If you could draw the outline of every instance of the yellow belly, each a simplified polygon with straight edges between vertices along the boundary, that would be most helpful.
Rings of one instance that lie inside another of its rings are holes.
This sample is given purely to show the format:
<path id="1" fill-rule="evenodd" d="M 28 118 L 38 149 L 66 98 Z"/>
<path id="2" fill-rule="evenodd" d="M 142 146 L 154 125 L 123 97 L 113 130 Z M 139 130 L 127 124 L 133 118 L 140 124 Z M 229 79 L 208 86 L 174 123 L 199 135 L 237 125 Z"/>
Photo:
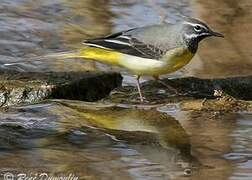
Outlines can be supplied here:
<path id="1" fill-rule="evenodd" d="M 188 50 L 184 48 L 178 48 L 170 51 L 166 53 L 162 59 L 158 60 L 143 58 L 128 55 L 124 55 L 123 59 L 120 62 L 121 66 L 122 66 L 128 69 L 132 72 L 137 75 L 145 75 L 156 76 L 173 72 L 181 68 L 190 62 L 194 55 Z"/>

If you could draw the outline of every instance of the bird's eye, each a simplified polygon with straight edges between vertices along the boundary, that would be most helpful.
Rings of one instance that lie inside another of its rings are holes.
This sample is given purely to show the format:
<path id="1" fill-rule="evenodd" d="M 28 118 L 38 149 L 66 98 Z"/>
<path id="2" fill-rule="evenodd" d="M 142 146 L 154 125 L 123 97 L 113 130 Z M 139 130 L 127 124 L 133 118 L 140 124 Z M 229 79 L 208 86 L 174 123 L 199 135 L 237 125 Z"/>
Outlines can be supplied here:
<path id="1" fill-rule="evenodd" d="M 201 27 L 199 25 L 195 25 L 197 26 L 194 26 L 195 31 L 197 31 L 197 32 L 201 31 Z"/>

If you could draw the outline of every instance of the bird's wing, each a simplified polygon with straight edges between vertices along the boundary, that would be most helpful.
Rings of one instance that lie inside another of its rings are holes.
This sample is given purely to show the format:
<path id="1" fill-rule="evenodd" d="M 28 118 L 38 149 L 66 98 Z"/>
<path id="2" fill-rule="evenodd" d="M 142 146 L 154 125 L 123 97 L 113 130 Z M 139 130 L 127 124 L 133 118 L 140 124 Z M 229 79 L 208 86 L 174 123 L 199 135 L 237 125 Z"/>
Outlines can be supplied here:
<path id="1" fill-rule="evenodd" d="M 137 27 L 136 29 L 132 29 L 125 31 L 124 31 L 107 36 L 103 38 L 96 39 L 84 41 L 83 44 L 89 46 L 101 48 L 114 50 L 122 53 L 140 57 L 154 59 L 160 59 L 163 55 L 165 52 L 159 48 L 154 46 L 154 45 L 143 43 L 143 41 L 142 41 L 136 37 L 134 37 L 134 33 L 130 33 L 138 29 Z"/>

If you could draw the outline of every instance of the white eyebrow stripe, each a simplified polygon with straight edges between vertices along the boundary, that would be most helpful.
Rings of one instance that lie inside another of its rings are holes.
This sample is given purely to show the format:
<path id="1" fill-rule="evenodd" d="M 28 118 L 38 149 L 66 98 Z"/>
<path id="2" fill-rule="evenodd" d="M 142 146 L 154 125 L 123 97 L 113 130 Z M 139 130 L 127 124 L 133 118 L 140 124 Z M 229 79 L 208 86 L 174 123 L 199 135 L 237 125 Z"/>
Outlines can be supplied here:
<path id="1" fill-rule="evenodd" d="M 186 24 L 194 26 L 198 25 L 199 26 L 205 29 L 207 29 L 207 27 L 203 25 L 198 23 L 184 22 L 182 23 L 185 24 Z"/>
<path id="2" fill-rule="evenodd" d="M 111 42 L 112 43 L 124 45 L 131 46 L 131 44 L 127 43 L 117 40 L 111 40 L 107 39 L 109 40 L 103 40 L 106 42 Z"/>

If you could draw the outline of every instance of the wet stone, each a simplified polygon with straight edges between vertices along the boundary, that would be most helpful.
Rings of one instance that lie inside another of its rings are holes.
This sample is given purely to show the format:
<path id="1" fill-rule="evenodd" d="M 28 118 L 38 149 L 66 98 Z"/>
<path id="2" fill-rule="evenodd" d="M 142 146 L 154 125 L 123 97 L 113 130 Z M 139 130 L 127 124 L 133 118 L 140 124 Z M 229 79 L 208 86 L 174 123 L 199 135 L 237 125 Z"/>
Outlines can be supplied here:
<path id="1" fill-rule="evenodd" d="M 234 77 L 226 78 L 206 79 L 202 79 L 193 77 L 189 77 L 172 79 L 164 79 L 163 82 L 175 88 L 182 94 L 193 97 L 198 98 L 212 98 L 216 97 L 215 93 L 217 92 L 215 91 L 222 91 L 225 93 L 238 99 L 248 100 L 252 100 L 252 76 L 245 76 L 243 77 Z M 159 87 L 165 88 L 161 85 L 154 82 L 148 82 L 144 84 L 143 83 L 143 88 L 147 89 L 155 83 Z"/>
<path id="2" fill-rule="evenodd" d="M 111 90 L 121 85 L 122 78 L 119 74 L 115 73 L 108 73 L 86 72 L 54 72 L 40 73 L 30 72 L 2 71 L 0 74 L 0 106 L 3 107 L 15 105 L 22 104 L 34 103 L 42 100 L 50 98 L 69 99 L 75 99 L 89 101 L 95 101 L 105 97 L 109 94 Z"/>

